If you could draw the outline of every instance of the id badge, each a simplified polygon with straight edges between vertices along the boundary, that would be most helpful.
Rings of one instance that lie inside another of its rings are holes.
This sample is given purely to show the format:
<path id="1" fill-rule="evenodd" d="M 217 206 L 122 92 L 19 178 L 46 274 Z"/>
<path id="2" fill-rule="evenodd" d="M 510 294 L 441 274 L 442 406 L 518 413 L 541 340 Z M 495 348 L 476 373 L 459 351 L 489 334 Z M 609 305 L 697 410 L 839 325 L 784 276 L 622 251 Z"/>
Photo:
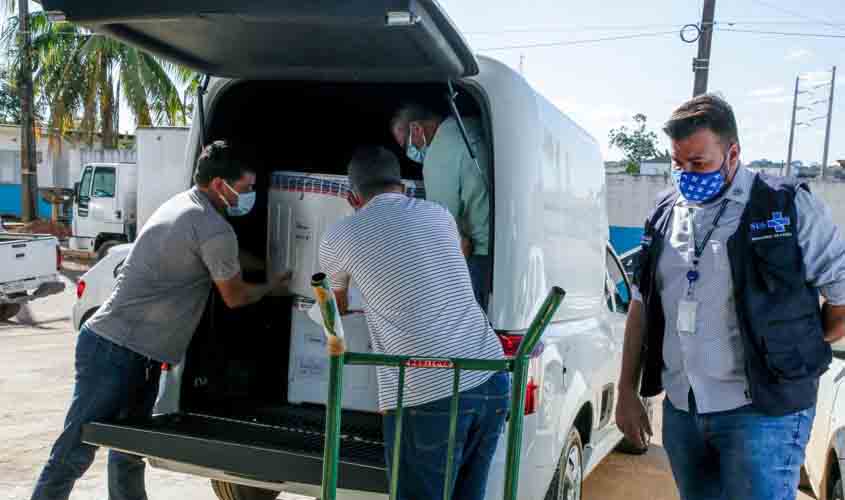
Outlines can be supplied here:
<path id="1" fill-rule="evenodd" d="M 697 301 L 686 299 L 679 300 L 677 323 L 677 329 L 679 333 L 691 335 L 695 333 L 696 325 L 696 318 L 698 303 Z"/>

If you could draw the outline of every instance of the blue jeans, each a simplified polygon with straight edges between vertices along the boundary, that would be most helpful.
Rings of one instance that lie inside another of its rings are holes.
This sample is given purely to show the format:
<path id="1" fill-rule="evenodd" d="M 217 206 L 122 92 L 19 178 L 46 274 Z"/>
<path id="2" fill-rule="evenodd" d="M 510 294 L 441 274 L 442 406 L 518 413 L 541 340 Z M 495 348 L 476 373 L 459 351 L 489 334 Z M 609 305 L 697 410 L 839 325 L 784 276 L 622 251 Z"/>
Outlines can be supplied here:
<path id="1" fill-rule="evenodd" d="M 482 500 L 485 494 L 489 470 L 505 421 L 509 403 L 510 379 L 506 373 L 497 373 L 479 387 L 460 393 L 455 450 L 451 484 L 452 498 L 463 500 Z M 443 498 L 443 491 L 448 448 L 450 403 L 452 398 L 447 398 L 418 406 L 406 408 L 403 415 L 400 453 L 399 492 L 397 496 L 400 500 L 426 500 Z M 391 411 L 383 419 L 386 458 L 390 475 L 396 417 Z"/>
<path id="2" fill-rule="evenodd" d="M 157 393 L 160 364 L 102 338 L 84 326 L 80 331 L 77 341 L 75 363 L 76 375 L 73 396 L 62 431 L 37 482 L 32 496 L 32 500 L 67 500 L 76 481 L 87 471 L 94 459 L 97 447 L 81 442 L 82 425 L 95 421 L 150 416 Z M 142 500 L 147 498 L 144 483 L 145 462 L 139 457 L 110 450 L 108 464 L 108 499 L 113 500 Z"/>
<path id="3" fill-rule="evenodd" d="M 780 417 L 769 416 L 747 406 L 735 410 L 702 415 L 697 413 L 694 398 L 690 394 L 690 412 L 681 411 L 674 407 L 667 397 L 664 401 L 663 441 L 682 500 L 795 500 L 799 481 L 799 474 L 815 413 L 815 407 Z"/>
<path id="4" fill-rule="evenodd" d="M 473 255 L 467 258 L 467 264 L 476 300 L 485 312 L 487 311 L 489 297 L 491 286 L 491 260 L 489 256 L 483 255 Z"/>

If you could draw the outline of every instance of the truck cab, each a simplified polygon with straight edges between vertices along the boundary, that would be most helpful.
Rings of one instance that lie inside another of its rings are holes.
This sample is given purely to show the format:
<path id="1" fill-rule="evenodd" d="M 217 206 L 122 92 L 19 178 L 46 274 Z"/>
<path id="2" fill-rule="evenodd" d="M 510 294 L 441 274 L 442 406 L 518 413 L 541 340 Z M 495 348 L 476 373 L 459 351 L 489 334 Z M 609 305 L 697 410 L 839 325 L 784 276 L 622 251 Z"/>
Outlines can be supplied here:
<path id="1" fill-rule="evenodd" d="M 68 246 L 73 250 L 89 252 L 101 260 L 111 247 L 134 240 L 136 230 L 137 216 L 138 169 L 135 163 L 90 163 L 82 168 L 79 180 L 75 183 L 74 190 L 72 233 Z"/>
<path id="2" fill-rule="evenodd" d="M 380 144 L 393 149 L 401 159 L 404 179 L 421 181 L 422 170 L 404 157 L 388 130 L 393 111 L 405 100 L 428 102 L 456 120 L 478 120 L 492 165 L 489 176 L 493 288 L 487 314 L 507 354 L 513 354 L 551 286 L 561 286 L 568 294 L 532 357 L 525 414 L 509 417 L 524 419 L 519 498 L 579 498 L 581 482 L 623 439 L 612 419 L 620 370 L 625 303 L 630 296 L 627 279 L 616 255 L 609 249 L 603 163 L 598 142 L 511 69 L 496 60 L 476 56 L 438 3 L 432 0 L 317 2 L 201 0 L 135 3 L 100 0 L 44 0 L 44 7 L 101 33 L 118 38 L 211 76 L 202 87 L 183 162 L 159 189 L 172 195 L 191 187 L 195 164 L 203 145 L 222 138 L 235 145 L 257 172 L 257 202 L 251 214 L 230 220 L 243 249 L 266 258 L 267 269 L 273 268 L 272 236 L 284 220 L 271 201 L 279 172 L 297 172 L 299 177 L 319 176 L 341 184 L 351 153 L 361 144 Z M 270 297 L 245 309 L 228 309 L 214 290 L 184 360 L 163 372 L 154 417 L 142 420 L 97 422 L 84 427 L 85 442 L 145 456 L 156 467 L 208 477 L 220 499 L 275 498 L 280 490 L 317 497 L 322 467 L 325 405 L 291 396 L 289 382 L 300 297 Z M 344 404 L 339 487 L 348 495 L 384 495 L 387 489 L 380 415 L 360 405 Z M 505 451 L 501 442 L 491 468 L 487 498 L 496 499 L 503 492 Z M 304 253 L 298 262 L 314 262 Z M 244 278 L 263 281 L 263 274 Z"/>

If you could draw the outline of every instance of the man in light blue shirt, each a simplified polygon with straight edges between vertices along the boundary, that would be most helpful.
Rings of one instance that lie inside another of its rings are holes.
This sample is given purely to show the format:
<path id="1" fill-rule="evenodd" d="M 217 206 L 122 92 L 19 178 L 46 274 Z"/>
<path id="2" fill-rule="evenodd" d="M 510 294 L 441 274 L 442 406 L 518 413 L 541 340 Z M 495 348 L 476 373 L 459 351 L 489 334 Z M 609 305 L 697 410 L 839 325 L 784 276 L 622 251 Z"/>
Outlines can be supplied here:
<path id="1" fill-rule="evenodd" d="M 466 257 L 476 298 L 481 306 L 486 310 L 490 287 L 490 280 L 492 263 L 489 256 L 490 212 L 488 182 L 490 167 L 490 156 L 481 125 L 478 119 L 468 119 L 464 121 L 470 145 L 475 153 L 477 161 L 473 159 L 461 134 L 458 122 L 454 117 L 445 118 L 439 114 L 419 104 L 411 103 L 399 108 L 391 121 L 390 128 L 394 138 L 410 159 L 422 165 L 427 199 L 445 207 L 455 219 L 461 234 L 463 252 Z"/>

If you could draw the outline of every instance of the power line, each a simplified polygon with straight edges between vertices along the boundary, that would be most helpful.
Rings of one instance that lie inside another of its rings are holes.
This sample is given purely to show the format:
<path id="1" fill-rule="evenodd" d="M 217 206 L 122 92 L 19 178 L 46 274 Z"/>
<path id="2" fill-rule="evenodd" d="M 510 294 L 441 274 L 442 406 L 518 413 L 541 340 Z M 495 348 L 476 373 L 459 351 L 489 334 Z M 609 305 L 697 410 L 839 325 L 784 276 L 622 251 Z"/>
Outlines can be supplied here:
<path id="1" fill-rule="evenodd" d="M 762 0 L 751 0 L 752 2 L 780 12 L 788 15 L 807 20 L 834 27 L 841 29 L 844 25 L 821 20 L 810 17 L 797 12 L 793 11 L 774 5 Z"/>
<path id="2" fill-rule="evenodd" d="M 814 33 L 786 32 L 750 30 L 727 28 L 718 28 L 719 31 L 730 32 L 760 34 L 770 35 L 817 38 L 828 38 L 845 39 L 845 34 L 841 35 L 832 34 Z"/>
<path id="3" fill-rule="evenodd" d="M 496 51 L 520 49 L 554 47 L 578 45 L 602 42 L 607 41 L 626 40 L 640 38 L 654 37 L 668 35 L 677 35 L 677 30 L 667 31 L 634 34 L 600 38 L 576 40 L 542 43 L 503 46 L 495 47 L 490 47 L 478 49 L 480 51 Z"/>
<path id="4" fill-rule="evenodd" d="M 463 33 L 469 36 L 492 36 L 505 34 L 570 33 L 597 31 L 636 30 L 663 28 L 681 28 L 688 23 L 677 23 L 654 24 L 632 25 L 587 25 L 583 26 L 575 25 L 542 26 L 530 27 L 507 27 L 496 30 L 470 31 Z M 730 20 L 713 22 L 717 25 L 734 26 L 738 25 L 759 26 L 771 25 L 776 26 L 798 25 L 803 26 L 832 26 L 828 23 L 805 21 L 759 20 Z"/>
<path id="5" fill-rule="evenodd" d="M 511 28 L 504 28 L 497 30 L 473 31 L 465 32 L 466 35 L 495 35 L 511 33 L 555 33 L 601 31 L 624 30 L 637 30 L 661 28 L 680 28 L 687 23 L 665 23 L 663 24 L 625 25 L 592 25 L 580 26 L 576 25 L 560 26 L 531 27 Z"/>

